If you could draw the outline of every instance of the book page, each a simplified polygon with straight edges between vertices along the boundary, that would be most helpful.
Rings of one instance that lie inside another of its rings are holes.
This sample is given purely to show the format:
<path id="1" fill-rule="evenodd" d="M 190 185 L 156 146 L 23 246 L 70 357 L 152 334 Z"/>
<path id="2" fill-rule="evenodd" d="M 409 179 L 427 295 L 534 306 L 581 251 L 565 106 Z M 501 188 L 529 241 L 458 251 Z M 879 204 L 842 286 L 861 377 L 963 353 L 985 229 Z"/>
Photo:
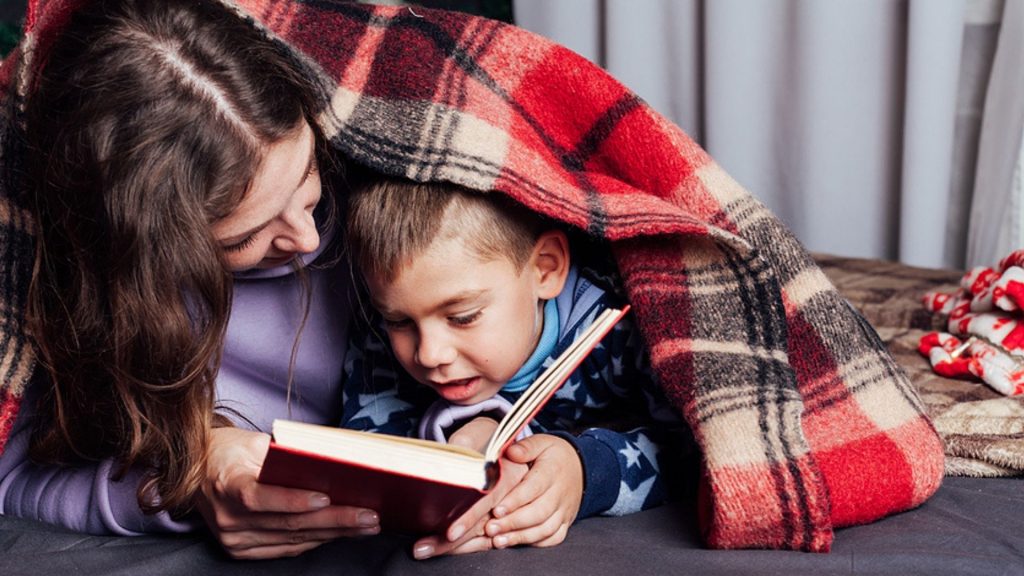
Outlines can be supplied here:
<path id="1" fill-rule="evenodd" d="M 482 454 L 466 447 L 443 444 L 427 440 L 336 428 L 286 420 L 275 420 L 273 424 L 273 439 L 278 445 L 336 460 L 451 484 L 482 488 L 487 485 L 487 470 Z"/>
<path id="2" fill-rule="evenodd" d="M 484 457 L 487 462 L 496 462 L 499 456 L 526 424 L 530 421 L 553 394 L 568 378 L 584 359 L 600 342 L 611 329 L 630 310 L 628 305 L 621 309 L 607 309 L 531 384 L 500 422 L 484 450 Z"/>

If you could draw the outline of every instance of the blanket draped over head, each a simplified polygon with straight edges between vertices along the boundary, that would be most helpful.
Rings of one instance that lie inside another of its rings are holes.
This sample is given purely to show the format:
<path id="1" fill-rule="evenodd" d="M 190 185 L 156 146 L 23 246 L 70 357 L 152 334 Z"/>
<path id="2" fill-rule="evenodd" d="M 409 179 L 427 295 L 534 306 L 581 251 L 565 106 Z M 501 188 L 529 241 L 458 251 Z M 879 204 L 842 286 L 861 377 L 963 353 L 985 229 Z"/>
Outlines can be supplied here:
<path id="1" fill-rule="evenodd" d="M 322 127 L 339 153 L 373 169 L 422 181 L 450 181 L 479 191 L 496 191 L 607 242 L 652 359 L 653 369 L 671 403 L 691 426 L 703 455 L 700 520 L 707 545 L 721 548 L 760 547 L 828 551 L 835 527 L 867 522 L 919 505 L 937 489 L 943 474 L 943 448 L 910 383 L 880 343 L 873 329 L 835 290 L 789 230 L 685 134 L 599 68 L 565 48 L 514 26 L 463 14 L 351 3 L 245 0 L 231 6 L 277 41 L 290 45 L 304 70 L 317 78 L 323 92 Z M 19 108 L 30 95 L 28 80 L 46 45 L 76 1 L 31 1 L 25 38 L 1 69 L 5 92 L 0 220 L 0 442 L 8 435 L 20 398 L 35 369 L 33 349 L 24 332 L 22 316 L 33 253 L 33 225 L 22 193 L 9 185 L 18 161 Z"/>

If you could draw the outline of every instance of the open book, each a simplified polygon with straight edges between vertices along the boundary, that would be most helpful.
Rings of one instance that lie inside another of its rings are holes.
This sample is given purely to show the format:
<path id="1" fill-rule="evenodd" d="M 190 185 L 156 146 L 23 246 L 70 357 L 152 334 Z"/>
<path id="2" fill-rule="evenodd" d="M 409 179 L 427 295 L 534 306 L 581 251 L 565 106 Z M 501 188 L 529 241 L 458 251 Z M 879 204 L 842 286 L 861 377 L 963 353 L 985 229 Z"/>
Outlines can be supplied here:
<path id="1" fill-rule="evenodd" d="M 430 441 L 280 420 L 273 422 L 273 440 L 263 464 L 259 480 L 264 483 L 314 490 L 329 494 L 333 503 L 366 507 L 379 512 L 383 529 L 416 534 L 439 533 L 494 486 L 500 474 L 499 460 L 502 453 L 590 352 L 628 311 L 629 305 L 621 309 L 607 309 L 527 388 L 500 422 L 481 453 L 466 448 Z"/>

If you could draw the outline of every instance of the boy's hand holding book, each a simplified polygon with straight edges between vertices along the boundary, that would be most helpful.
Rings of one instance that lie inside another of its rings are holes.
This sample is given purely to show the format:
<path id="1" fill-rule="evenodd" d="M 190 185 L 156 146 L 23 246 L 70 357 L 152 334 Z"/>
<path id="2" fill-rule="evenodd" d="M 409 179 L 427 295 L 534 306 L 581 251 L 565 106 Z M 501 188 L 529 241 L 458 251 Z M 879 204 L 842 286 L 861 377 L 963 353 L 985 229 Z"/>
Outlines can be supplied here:
<path id="1" fill-rule="evenodd" d="M 494 433 L 499 423 L 492 418 L 485 416 L 481 416 L 473 419 L 454 432 L 447 440 L 449 444 L 465 447 L 475 451 L 482 452 L 485 448 L 487 443 Z"/>
<path id="2" fill-rule="evenodd" d="M 486 534 L 487 523 L 494 519 L 491 512 L 522 480 L 531 469 L 526 463 L 516 463 L 503 456 L 500 462 L 502 473 L 493 489 L 475 503 L 464 513 L 441 532 L 426 536 L 416 541 L 413 547 L 413 554 L 416 559 L 424 559 L 440 555 L 474 553 L 494 548 L 492 537 Z"/>
<path id="3" fill-rule="evenodd" d="M 413 553 L 418 560 L 445 554 L 461 554 L 520 545 L 553 546 L 563 541 L 580 507 L 583 487 L 582 469 L 573 447 L 560 438 L 539 433 L 510 446 L 501 462 L 502 476 L 494 490 L 453 523 L 445 535 L 424 537 L 415 543 Z"/>

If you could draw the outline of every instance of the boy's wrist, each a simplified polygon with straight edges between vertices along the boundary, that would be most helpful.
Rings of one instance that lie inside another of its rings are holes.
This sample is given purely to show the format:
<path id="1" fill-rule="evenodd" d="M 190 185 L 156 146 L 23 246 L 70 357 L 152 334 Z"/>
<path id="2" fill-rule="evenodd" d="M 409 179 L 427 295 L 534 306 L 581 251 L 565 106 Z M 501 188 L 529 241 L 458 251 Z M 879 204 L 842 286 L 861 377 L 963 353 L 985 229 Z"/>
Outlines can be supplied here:
<path id="1" fill-rule="evenodd" d="M 565 431 L 554 431 L 548 433 L 565 440 L 573 446 L 581 462 L 583 477 L 583 491 L 581 503 L 576 519 L 597 515 L 611 508 L 617 499 L 621 478 L 618 457 L 612 449 L 600 440 L 587 435 L 575 436 Z"/>

